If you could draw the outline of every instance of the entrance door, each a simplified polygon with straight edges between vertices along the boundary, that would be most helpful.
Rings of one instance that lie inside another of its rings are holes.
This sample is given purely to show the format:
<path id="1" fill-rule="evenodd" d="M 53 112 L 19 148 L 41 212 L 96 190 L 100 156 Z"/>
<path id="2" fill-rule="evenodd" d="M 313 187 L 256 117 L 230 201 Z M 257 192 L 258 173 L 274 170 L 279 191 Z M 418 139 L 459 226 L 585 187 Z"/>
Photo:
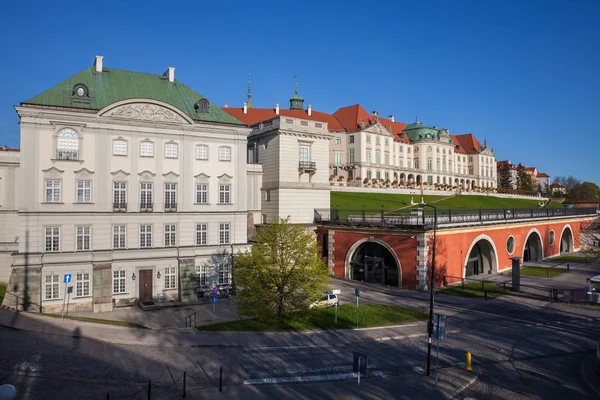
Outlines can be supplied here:
<path id="1" fill-rule="evenodd" d="M 139 301 L 143 301 L 152 300 L 153 294 L 152 274 L 153 270 L 139 270 Z"/>

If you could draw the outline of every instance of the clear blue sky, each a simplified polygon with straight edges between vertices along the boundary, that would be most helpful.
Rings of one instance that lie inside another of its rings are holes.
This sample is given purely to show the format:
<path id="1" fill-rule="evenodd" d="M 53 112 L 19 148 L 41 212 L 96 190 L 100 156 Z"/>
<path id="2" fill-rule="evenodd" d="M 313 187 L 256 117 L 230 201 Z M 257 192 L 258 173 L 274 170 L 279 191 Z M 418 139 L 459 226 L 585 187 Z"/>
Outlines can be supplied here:
<path id="1" fill-rule="evenodd" d="M 600 183 L 599 154 L 600 78 L 600 0 L 459 0 L 371 2 L 359 1 L 294 1 L 258 2 L 246 1 L 185 2 L 169 1 L 24 1 L 3 3 L 0 18 L 0 77 L 0 144 L 19 146 L 18 120 L 13 106 L 39 93 L 92 64 L 95 55 L 103 55 L 107 67 L 162 74 L 168 65 L 176 67 L 176 77 L 218 105 L 240 106 L 245 102 L 247 74 L 252 73 L 253 99 L 257 107 L 287 106 L 294 89 L 294 74 L 299 76 L 301 94 L 314 109 L 332 113 L 338 108 L 360 102 L 368 112 L 375 110 L 409 124 L 418 116 L 424 123 L 449 128 L 452 134 L 471 133 L 494 148 L 497 158 L 533 165 L 553 176 L 568 175 Z"/>

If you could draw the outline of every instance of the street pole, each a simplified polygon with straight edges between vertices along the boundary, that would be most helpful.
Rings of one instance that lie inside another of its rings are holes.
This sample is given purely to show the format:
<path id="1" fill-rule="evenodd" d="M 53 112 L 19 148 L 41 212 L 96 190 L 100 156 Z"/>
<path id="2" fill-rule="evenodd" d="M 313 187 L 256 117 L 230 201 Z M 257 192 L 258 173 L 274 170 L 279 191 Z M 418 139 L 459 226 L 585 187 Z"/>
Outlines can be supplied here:
<path id="1" fill-rule="evenodd" d="M 358 319 L 358 312 L 359 300 L 359 296 L 356 296 L 356 328 L 358 329 L 359 324 Z"/>
<path id="2" fill-rule="evenodd" d="M 67 285 L 65 282 L 65 292 L 63 300 L 62 318 L 63 322 L 64 321 L 65 311 L 65 306 L 67 294 Z"/>
<path id="3" fill-rule="evenodd" d="M 431 355 L 432 344 L 433 324 L 434 296 L 435 280 L 435 268 L 436 246 L 437 213 L 437 208 L 434 206 L 426 204 L 422 202 L 420 205 L 422 207 L 430 207 L 434 209 L 434 224 L 433 247 L 432 262 L 430 284 L 430 307 L 429 311 L 428 334 L 428 347 L 427 360 L 426 375 L 430 377 Z"/>

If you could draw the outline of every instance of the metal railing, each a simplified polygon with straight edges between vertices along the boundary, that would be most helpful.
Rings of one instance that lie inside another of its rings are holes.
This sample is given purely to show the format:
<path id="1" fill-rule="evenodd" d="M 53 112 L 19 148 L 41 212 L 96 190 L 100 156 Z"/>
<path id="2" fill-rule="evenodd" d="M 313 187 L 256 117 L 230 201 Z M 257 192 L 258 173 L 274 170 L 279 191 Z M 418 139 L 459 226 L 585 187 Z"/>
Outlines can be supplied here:
<path id="1" fill-rule="evenodd" d="M 113 205 L 113 211 L 117 212 L 121 211 L 123 212 L 127 211 L 127 203 L 122 203 L 114 202 Z"/>
<path id="2" fill-rule="evenodd" d="M 5 298 L 4 302 L 8 304 L 5 304 L 10 307 L 14 307 L 17 311 L 21 307 L 25 310 L 39 312 L 42 310 L 41 306 L 37 303 L 31 301 L 22 296 L 20 296 L 13 292 L 7 290 L 5 293 Z"/>
<path id="3" fill-rule="evenodd" d="M 458 225 L 462 224 L 475 225 L 497 222 L 506 222 L 524 220 L 540 220 L 563 217 L 572 218 L 596 215 L 596 209 L 580 207 L 581 208 L 549 208 L 529 209 L 521 208 L 499 209 L 437 209 L 437 221 L 434 220 L 434 215 L 428 210 L 424 211 L 420 208 L 409 210 L 387 211 L 383 209 L 345 209 L 335 208 L 314 210 L 314 221 L 318 224 L 350 225 L 388 227 L 406 226 L 433 227 L 435 221 L 438 226 L 449 225 Z"/>
<path id="4" fill-rule="evenodd" d="M 308 161 L 300 161 L 299 164 L 299 168 L 302 169 L 316 169 L 316 162 Z"/>
<path id="5" fill-rule="evenodd" d="M 147 203 L 140 203 L 140 211 L 143 212 L 151 212 L 153 209 L 153 203 L 149 202 L 151 203 L 145 202 Z"/>
<path id="6" fill-rule="evenodd" d="M 176 212 L 177 210 L 177 203 L 165 203 L 164 210 L 166 212 Z"/>
<path id="7" fill-rule="evenodd" d="M 191 327 L 195 328 L 197 327 L 196 318 L 196 312 L 195 312 L 185 317 L 185 328 Z"/>

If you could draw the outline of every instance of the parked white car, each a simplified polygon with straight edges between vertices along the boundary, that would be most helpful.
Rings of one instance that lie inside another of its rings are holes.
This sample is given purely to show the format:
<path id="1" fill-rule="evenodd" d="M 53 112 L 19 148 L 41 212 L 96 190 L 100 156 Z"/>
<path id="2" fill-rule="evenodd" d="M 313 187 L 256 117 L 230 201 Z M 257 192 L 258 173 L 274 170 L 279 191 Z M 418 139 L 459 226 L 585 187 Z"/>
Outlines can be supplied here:
<path id="1" fill-rule="evenodd" d="M 325 294 L 321 299 L 315 302 L 310 305 L 310 308 L 321 307 L 328 307 L 332 306 L 339 305 L 339 299 L 337 295 L 333 294 Z"/>

